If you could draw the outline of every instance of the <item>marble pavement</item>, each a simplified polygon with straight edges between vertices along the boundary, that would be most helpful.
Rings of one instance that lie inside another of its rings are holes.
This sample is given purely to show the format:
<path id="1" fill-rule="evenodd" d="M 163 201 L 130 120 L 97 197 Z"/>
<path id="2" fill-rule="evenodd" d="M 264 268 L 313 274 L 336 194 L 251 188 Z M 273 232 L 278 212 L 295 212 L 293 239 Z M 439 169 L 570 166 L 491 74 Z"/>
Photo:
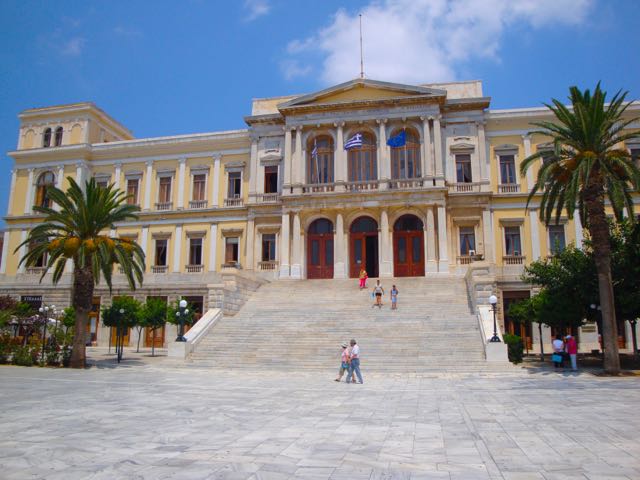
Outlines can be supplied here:
<path id="1" fill-rule="evenodd" d="M 125 364 L 118 368 L 95 368 L 79 371 L 0 366 L 0 479 L 23 479 L 346 479 L 402 479 L 607 480 L 640 478 L 640 378 L 601 378 L 585 373 L 573 376 L 550 372 L 401 376 L 368 376 L 363 362 L 364 386 L 333 382 L 333 373 L 210 370 L 155 364 Z"/>

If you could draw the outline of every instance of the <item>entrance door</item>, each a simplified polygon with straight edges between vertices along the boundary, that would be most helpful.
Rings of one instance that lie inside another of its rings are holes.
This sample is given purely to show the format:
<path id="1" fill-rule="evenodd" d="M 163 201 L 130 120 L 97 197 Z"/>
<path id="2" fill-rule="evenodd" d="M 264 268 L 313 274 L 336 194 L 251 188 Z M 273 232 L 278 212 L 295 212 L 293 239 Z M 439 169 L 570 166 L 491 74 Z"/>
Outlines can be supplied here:
<path id="1" fill-rule="evenodd" d="M 366 269 L 368 276 L 374 278 L 379 276 L 378 249 L 378 229 L 377 222 L 373 219 L 369 217 L 360 217 L 352 223 L 350 230 L 350 278 L 358 278 L 360 270 L 362 266 Z"/>
<path id="2" fill-rule="evenodd" d="M 424 266 L 424 239 L 423 222 L 417 217 L 413 215 L 403 215 L 394 224 L 393 242 L 394 254 L 394 276 L 398 277 L 417 276 L 424 276 L 425 271 Z"/>
<path id="3" fill-rule="evenodd" d="M 100 297 L 93 297 L 91 311 L 89 312 L 88 319 L 86 337 L 86 346 L 93 346 L 97 345 L 97 336 L 98 326 L 100 322 Z"/>
<path id="4" fill-rule="evenodd" d="M 307 278 L 312 279 L 324 279 L 333 278 L 334 272 L 334 250 L 333 227 L 332 222 L 326 219 L 318 219 L 311 224 L 308 230 L 307 239 Z"/>
<path id="5" fill-rule="evenodd" d="M 161 348 L 164 346 L 165 332 L 165 324 L 162 327 L 155 329 L 155 334 L 152 329 L 146 326 L 145 328 L 144 346 L 150 348 L 153 346 L 155 336 L 155 348 Z M 168 300 L 167 296 L 147 296 L 147 301 L 151 298 L 158 299 L 166 304 Z"/>
<path id="6" fill-rule="evenodd" d="M 525 324 L 514 321 L 509 314 L 509 309 L 512 304 L 530 297 L 530 291 L 503 291 L 503 305 L 504 327 L 504 333 L 507 333 L 520 336 L 522 339 L 527 353 L 533 348 L 532 335 L 532 327 L 531 323 Z"/>

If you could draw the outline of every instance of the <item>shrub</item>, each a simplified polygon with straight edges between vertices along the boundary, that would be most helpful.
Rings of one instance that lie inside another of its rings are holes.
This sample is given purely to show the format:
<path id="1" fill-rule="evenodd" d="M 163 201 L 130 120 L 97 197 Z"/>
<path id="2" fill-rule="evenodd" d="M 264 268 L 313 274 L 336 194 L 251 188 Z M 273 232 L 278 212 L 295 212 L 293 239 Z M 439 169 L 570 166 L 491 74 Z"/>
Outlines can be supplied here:
<path id="1" fill-rule="evenodd" d="M 30 346 L 18 346 L 14 352 L 12 360 L 15 365 L 24 366 L 33 366 L 34 362 Z"/>
<path id="2" fill-rule="evenodd" d="M 14 349 L 14 342 L 12 342 L 11 336 L 7 332 L 3 332 L 5 333 L 0 334 L 0 364 L 4 364 L 8 363 Z"/>
<path id="3" fill-rule="evenodd" d="M 62 349 L 62 366 L 65 367 L 69 367 L 72 353 L 72 347 L 68 345 L 64 345 Z"/>
<path id="4" fill-rule="evenodd" d="M 503 336 L 504 341 L 508 347 L 508 357 L 511 362 L 515 364 L 521 363 L 523 359 L 524 344 L 521 337 L 517 335 L 513 335 L 504 333 Z"/>

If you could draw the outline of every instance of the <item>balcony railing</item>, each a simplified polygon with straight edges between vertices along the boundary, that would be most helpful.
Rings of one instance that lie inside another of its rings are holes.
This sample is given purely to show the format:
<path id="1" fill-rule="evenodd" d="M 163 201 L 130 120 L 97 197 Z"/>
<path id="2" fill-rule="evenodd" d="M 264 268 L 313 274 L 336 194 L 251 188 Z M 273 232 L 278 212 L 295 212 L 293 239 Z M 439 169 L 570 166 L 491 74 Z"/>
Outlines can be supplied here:
<path id="1" fill-rule="evenodd" d="M 172 210 L 172 202 L 159 202 L 155 204 L 156 210 L 161 211 L 162 211 Z"/>
<path id="2" fill-rule="evenodd" d="M 270 261 L 262 261 L 258 263 L 258 269 L 261 271 L 273 271 L 277 270 L 278 264 L 278 262 L 274 260 Z"/>
<path id="3" fill-rule="evenodd" d="M 479 193 L 481 190 L 481 186 L 485 183 L 479 182 L 467 182 L 463 183 L 448 183 L 449 193 Z"/>
<path id="4" fill-rule="evenodd" d="M 525 257 L 521 255 L 504 255 L 503 258 L 503 263 L 506 265 L 523 265 L 525 261 Z"/>
<path id="5" fill-rule="evenodd" d="M 46 269 L 46 267 L 27 267 L 26 269 L 26 273 L 29 274 L 35 274 L 42 275 Z"/>
<path id="6" fill-rule="evenodd" d="M 242 207 L 243 205 L 243 198 L 239 197 L 235 197 L 233 198 L 225 198 L 224 201 L 224 206 L 227 207 Z"/>
<path id="7" fill-rule="evenodd" d="M 189 201 L 189 207 L 192 209 L 201 209 L 206 208 L 208 203 L 207 200 L 191 200 L 193 201 Z"/>
<path id="8" fill-rule="evenodd" d="M 185 268 L 186 272 L 189 273 L 201 273 L 203 270 L 203 265 L 186 265 Z"/>
<path id="9" fill-rule="evenodd" d="M 457 263 L 461 265 L 468 265 L 475 261 L 482 261 L 483 259 L 483 255 L 481 254 L 474 254 L 472 255 L 461 255 L 457 257 Z"/>
<path id="10" fill-rule="evenodd" d="M 412 189 L 422 188 L 423 184 L 423 179 L 419 178 L 413 179 L 393 179 L 389 180 L 389 189 L 397 190 Z"/>
<path id="11" fill-rule="evenodd" d="M 326 183 L 322 184 L 318 183 L 319 184 L 305 184 L 301 187 L 304 194 L 313 193 L 319 193 L 334 192 L 335 188 L 335 183 Z"/>
<path id="12" fill-rule="evenodd" d="M 258 193 L 251 195 L 251 200 L 256 203 L 276 203 L 280 201 L 280 193 Z"/>
<path id="13" fill-rule="evenodd" d="M 151 271 L 152 273 L 161 274 L 167 273 L 168 269 L 168 265 L 153 265 L 155 266 L 151 266 Z"/>
<path id="14" fill-rule="evenodd" d="M 518 184 L 500 184 L 499 183 L 498 188 L 499 193 L 516 193 L 520 192 L 520 185 Z"/>
<path id="15" fill-rule="evenodd" d="M 367 180 L 369 181 L 353 182 L 349 182 L 345 183 L 345 189 L 348 191 L 361 191 L 374 190 L 378 190 L 379 186 L 379 180 Z"/>

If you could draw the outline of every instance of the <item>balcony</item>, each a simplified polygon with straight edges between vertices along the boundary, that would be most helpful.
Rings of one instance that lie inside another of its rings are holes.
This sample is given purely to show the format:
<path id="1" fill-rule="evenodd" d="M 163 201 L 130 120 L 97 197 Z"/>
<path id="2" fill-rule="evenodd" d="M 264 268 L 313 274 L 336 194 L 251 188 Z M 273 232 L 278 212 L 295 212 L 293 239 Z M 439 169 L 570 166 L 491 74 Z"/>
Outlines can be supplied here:
<path id="1" fill-rule="evenodd" d="M 257 203 L 278 203 L 280 200 L 280 194 L 276 192 L 277 193 L 262 193 L 252 194 L 250 197 L 252 202 Z"/>
<path id="2" fill-rule="evenodd" d="M 155 274 L 163 274 L 168 272 L 168 265 L 153 265 L 155 266 L 151 266 L 151 272 Z"/>
<path id="3" fill-rule="evenodd" d="M 302 185 L 302 193 L 308 194 L 309 193 L 320 193 L 335 192 L 335 183 L 326 183 L 322 184 L 318 183 L 316 184 L 306 184 Z"/>
<path id="4" fill-rule="evenodd" d="M 193 201 L 189 201 L 189 208 L 192 209 L 200 209 L 207 208 L 208 203 L 207 200 L 191 200 Z"/>
<path id="5" fill-rule="evenodd" d="M 447 183 L 448 188 L 450 193 L 480 193 L 481 191 L 482 185 L 486 184 L 486 182 L 466 182 L 464 183 Z"/>
<path id="6" fill-rule="evenodd" d="M 482 261 L 484 258 L 483 254 L 472 254 L 468 255 L 463 255 L 457 256 L 457 264 L 462 265 L 468 265 L 476 261 Z"/>
<path id="7" fill-rule="evenodd" d="M 423 179 L 419 178 L 415 178 L 411 179 L 395 179 L 389 180 L 389 190 L 410 190 L 422 188 L 424 183 Z"/>
<path id="8" fill-rule="evenodd" d="M 503 257 L 503 261 L 504 265 L 523 265 L 525 262 L 525 257 L 521 255 L 504 255 Z"/>
<path id="9" fill-rule="evenodd" d="M 155 204 L 155 206 L 156 210 L 161 211 L 165 211 L 172 210 L 172 207 L 173 203 L 171 202 L 159 202 Z"/>
<path id="10" fill-rule="evenodd" d="M 346 191 L 352 192 L 357 191 L 370 191 L 379 189 L 379 180 L 367 180 L 369 181 L 353 182 L 349 182 L 345 183 L 345 187 Z"/>
<path id="11" fill-rule="evenodd" d="M 518 184 L 499 184 L 498 187 L 498 192 L 501 193 L 519 193 L 520 191 L 520 185 Z"/>
<path id="12" fill-rule="evenodd" d="M 278 266 L 278 262 L 274 260 L 270 260 L 272 261 L 262 261 L 258 263 L 258 270 L 261 271 L 273 271 L 277 270 Z"/>
<path id="13" fill-rule="evenodd" d="M 199 273 L 203 272 L 203 265 L 186 265 L 185 267 L 185 271 L 188 273 Z"/>
<path id="14" fill-rule="evenodd" d="M 243 199 L 240 197 L 235 197 L 233 198 L 225 198 L 224 201 L 224 206 L 227 207 L 242 207 L 243 205 Z"/>

